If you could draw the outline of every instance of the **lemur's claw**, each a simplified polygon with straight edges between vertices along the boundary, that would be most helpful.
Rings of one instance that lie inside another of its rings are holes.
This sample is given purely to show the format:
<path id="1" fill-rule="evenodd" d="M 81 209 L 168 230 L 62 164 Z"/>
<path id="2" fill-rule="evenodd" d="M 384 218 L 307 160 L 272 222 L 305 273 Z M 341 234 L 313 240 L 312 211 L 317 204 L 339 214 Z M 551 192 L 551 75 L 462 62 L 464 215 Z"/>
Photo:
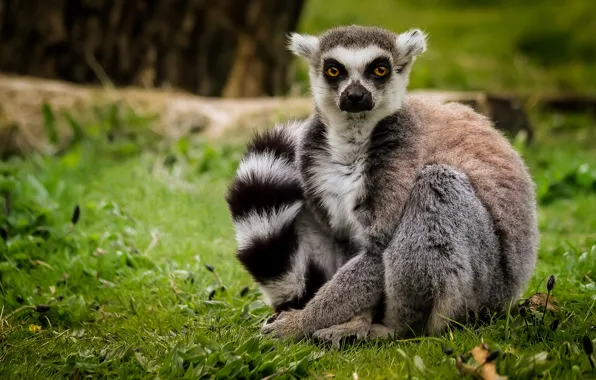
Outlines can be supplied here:
<path id="1" fill-rule="evenodd" d="M 347 323 L 336 325 L 316 331 L 313 335 L 313 338 L 317 341 L 330 342 L 334 348 L 339 349 L 341 345 L 341 342 L 347 338 L 351 338 L 357 340 L 365 340 L 368 336 L 371 325 L 370 320 L 361 316 L 356 316 Z"/>
<path id="2" fill-rule="evenodd" d="M 270 335 L 279 339 L 294 338 L 299 339 L 304 336 L 304 329 L 302 325 L 301 315 L 299 310 L 294 310 L 281 313 L 268 319 L 261 329 L 261 333 L 265 335 Z"/>

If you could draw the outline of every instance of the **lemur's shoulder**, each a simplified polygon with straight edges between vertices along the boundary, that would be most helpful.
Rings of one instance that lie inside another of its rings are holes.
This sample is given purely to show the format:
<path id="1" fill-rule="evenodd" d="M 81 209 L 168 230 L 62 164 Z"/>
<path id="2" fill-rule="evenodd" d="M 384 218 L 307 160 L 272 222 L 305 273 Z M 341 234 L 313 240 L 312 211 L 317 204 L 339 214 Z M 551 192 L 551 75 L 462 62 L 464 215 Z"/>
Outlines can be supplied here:
<path id="1" fill-rule="evenodd" d="M 404 106 L 408 108 L 411 114 L 415 115 L 420 124 L 421 122 L 427 131 L 432 131 L 438 129 L 443 129 L 446 127 L 469 130 L 471 127 L 475 130 L 488 130 L 499 133 L 494 127 L 492 121 L 484 115 L 476 111 L 471 106 L 456 102 L 442 102 L 434 98 L 422 95 L 407 95 L 404 101 Z"/>
<path id="2" fill-rule="evenodd" d="M 476 165 L 479 170 L 481 166 L 514 170 L 525 172 L 525 168 L 519 156 L 503 133 L 496 129 L 491 119 L 473 109 L 469 106 L 455 102 L 445 103 L 420 95 L 406 97 L 405 105 L 418 121 L 421 147 L 424 153 L 425 164 L 440 163 L 452 165 L 462 170 Z"/>

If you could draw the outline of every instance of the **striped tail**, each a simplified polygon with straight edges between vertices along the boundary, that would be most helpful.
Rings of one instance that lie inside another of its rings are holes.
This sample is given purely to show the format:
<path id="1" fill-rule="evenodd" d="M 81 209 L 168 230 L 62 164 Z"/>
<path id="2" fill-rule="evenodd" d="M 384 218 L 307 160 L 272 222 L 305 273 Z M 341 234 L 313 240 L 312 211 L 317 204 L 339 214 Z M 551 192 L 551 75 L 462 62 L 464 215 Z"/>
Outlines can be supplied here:
<path id="1" fill-rule="evenodd" d="M 303 207 L 303 194 L 298 170 L 295 164 L 295 142 L 290 131 L 282 126 L 278 127 L 256 135 L 249 144 L 236 172 L 236 176 L 229 187 L 226 198 L 236 230 L 237 250 L 237 258 L 264 290 L 281 281 L 293 270 L 300 244 L 297 228 L 297 218 Z M 265 295 L 271 305 L 275 307 L 288 300 L 291 295 L 271 294 L 270 298 L 265 290 Z M 293 293 L 299 290 L 289 291 Z"/>

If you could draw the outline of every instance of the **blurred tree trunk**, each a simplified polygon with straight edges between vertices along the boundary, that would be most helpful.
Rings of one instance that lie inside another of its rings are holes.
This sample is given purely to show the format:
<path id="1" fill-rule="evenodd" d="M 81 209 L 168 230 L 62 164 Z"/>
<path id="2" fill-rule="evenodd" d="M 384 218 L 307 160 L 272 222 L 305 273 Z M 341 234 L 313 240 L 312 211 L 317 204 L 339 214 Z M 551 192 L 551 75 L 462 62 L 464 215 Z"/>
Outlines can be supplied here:
<path id="1" fill-rule="evenodd" d="M 63 80 L 79 83 L 97 83 L 109 81 L 118 86 L 135 85 L 179 88 L 199 95 L 236 97 L 280 95 L 289 90 L 291 54 L 286 50 L 286 33 L 295 30 L 305 0 L 20 0 L 0 0 L 0 72 Z"/>

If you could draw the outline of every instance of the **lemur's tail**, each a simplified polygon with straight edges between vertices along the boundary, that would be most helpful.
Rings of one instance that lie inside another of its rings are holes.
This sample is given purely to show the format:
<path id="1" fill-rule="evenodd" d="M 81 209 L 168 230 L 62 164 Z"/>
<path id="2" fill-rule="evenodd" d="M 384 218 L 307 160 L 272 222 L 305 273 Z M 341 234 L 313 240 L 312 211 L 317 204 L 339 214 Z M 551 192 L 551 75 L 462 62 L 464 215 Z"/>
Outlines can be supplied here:
<path id="1" fill-rule="evenodd" d="M 265 285 L 280 279 L 292 269 L 292 259 L 298 250 L 299 238 L 296 229 L 296 219 L 303 206 L 303 193 L 299 178 L 298 170 L 295 164 L 295 144 L 290 131 L 282 126 L 278 127 L 256 135 L 248 145 L 226 197 L 236 230 L 237 256 L 239 260 L 259 284 Z"/>

